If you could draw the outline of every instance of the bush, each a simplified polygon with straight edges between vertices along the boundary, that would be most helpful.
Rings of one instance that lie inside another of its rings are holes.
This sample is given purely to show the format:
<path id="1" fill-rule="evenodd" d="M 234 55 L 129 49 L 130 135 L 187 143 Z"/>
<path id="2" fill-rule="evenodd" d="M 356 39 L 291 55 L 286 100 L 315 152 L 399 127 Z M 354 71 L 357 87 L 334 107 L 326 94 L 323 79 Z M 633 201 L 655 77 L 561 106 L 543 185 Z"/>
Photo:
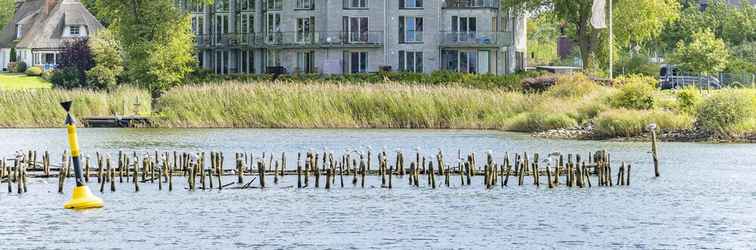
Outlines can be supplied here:
<path id="1" fill-rule="evenodd" d="M 659 129 L 668 130 L 679 130 L 692 128 L 693 124 L 693 120 L 691 116 L 684 114 L 677 114 L 667 111 L 614 109 L 605 111 L 599 114 L 595 121 L 595 126 L 594 131 L 597 135 L 607 137 L 618 137 L 622 136 L 626 137 L 639 136 L 646 132 L 646 126 L 651 123 L 656 123 Z"/>
<path id="2" fill-rule="evenodd" d="M 17 63 L 15 68 L 15 72 L 22 73 L 26 71 L 28 66 L 27 65 L 26 63 L 22 61 Z"/>
<path id="3" fill-rule="evenodd" d="M 653 87 L 656 81 L 654 78 L 635 75 L 630 75 L 632 76 L 622 77 L 616 80 L 621 85 L 620 90 L 613 98 L 611 101 L 612 106 L 617 108 L 636 109 L 652 109 L 654 106 L 654 96 L 655 88 Z"/>
<path id="4" fill-rule="evenodd" d="M 596 90 L 599 86 L 595 82 L 590 79 L 584 74 L 576 73 L 577 74 L 561 75 L 557 77 L 556 85 L 555 85 L 547 90 L 545 94 L 556 97 L 581 97 L 590 93 Z"/>
<path id="5" fill-rule="evenodd" d="M 49 70 L 47 71 L 46 71 L 41 74 L 41 78 L 45 79 L 43 80 L 51 81 L 52 76 L 53 78 L 54 72 L 53 70 Z"/>
<path id="6" fill-rule="evenodd" d="M 698 106 L 701 102 L 703 98 L 700 92 L 700 90 L 693 86 L 688 86 L 679 91 L 676 96 L 678 109 L 683 112 L 690 114 L 695 114 L 698 109 Z"/>
<path id="7" fill-rule="evenodd" d="M 744 132 L 742 124 L 753 120 L 756 114 L 754 95 L 752 92 L 741 90 L 723 90 L 704 100 L 699 109 L 697 115 L 698 121 L 703 129 L 710 133 L 721 135 L 732 135 L 736 133 Z"/>
<path id="8" fill-rule="evenodd" d="M 510 131 L 529 132 L 544 131 L 553 129 L 572 128 L 577 126 L 577 121 L 564 113 L 538 112 L 525 112 L 513 117 L 508 127 Z"/>
<path id="9" fill-rule="evenodd" d="M 658 76 L 660 71 L 661 65 L 653 63 L 650 63 L 650 58 L 644 55 L 637 55 L 622 60 L 614 67 L 614 71 L 615 75 L 631 74 L 635 74 L 654 77 Z"/>
<path id="10" fill-rule="evenodd" d="M 52 74 L 52 76 L 50 80 L 55 87 L 67 89 L 76 88 L 82 87 L 80 80 L 80 74 L 78 69 L 71 67 L 59 69 Z"/>
<path id="11" fill-rule="evenodd" d="M 31 67 L 29 67 L 25 72 L 26 75 L 29 76 L 41 76 L 43 72 L 42 68 L 35 66 Z"/>

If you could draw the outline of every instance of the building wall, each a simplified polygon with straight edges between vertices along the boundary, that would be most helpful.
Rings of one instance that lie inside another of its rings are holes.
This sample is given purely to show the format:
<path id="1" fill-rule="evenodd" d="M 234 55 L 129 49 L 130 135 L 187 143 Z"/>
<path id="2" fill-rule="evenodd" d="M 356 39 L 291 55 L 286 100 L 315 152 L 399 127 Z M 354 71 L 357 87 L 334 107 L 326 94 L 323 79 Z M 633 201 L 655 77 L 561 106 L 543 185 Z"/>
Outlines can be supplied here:
<path id="1" fill-rule="evenodd" d="M 442 50 L 484 50 L 490 52 L 491 73 L 501 74 L 513 72 L 512 61 L 514 51 L 511 47 L 514 39 L 511 35 L 512 27 L 508 11 L 495 8 L 443 8 L 444 0 L 425 0 L 423 8 L 415 9 L 401 9 L 397 0 L 367 0 L 368 7 L 364 9 L 344 9 L 344 0 L 314 0 L 314 10 L 295 9 L 297 0 L 283 0 L 282 10 L 268 10 L 264 9 L 265 0 L 255 0 L 254 29 L 257 39 L 266 39 L 267 25 L 267 14 L 278 13 L 281 17 L 281 26 L 277 31 L 285 38 L 295 36 L 298 18 L 314 17 L 316 40 L 330 41 L 339 39 L 343 26 L 343 17 L 368 17 L 369 40 L 373 42 L 379 40 L 381 43 L 368 46 L 313 46 L 274 48 L 262 46 L 254 46 L 248 49 L 253 51 L 255 73 L 264 73 L 269 60 L 269 51 L 277 49 L 281 58 L 280 66 L 285 67 L 289 73 L 302 69 L 297 69 L 297 52 L 311 51 L 315 54 L 316 73 L 330 73 L 345 72 L 348 68 L 333 69 L 335 65 L 345 65 L 345 54 L 354 51 L 365 51 L 368 56 L 367 72 L 376 72 L 383 66 L 390 66 L 394 71 L 399 69 L 399 51 L 423 52 L 423 70 L 427 73 L 443 68 L 441 54 Z M 500 36 L 509 40 L 501 46 L 456 46 L 450 47 L 442 43 L 444 32 L 450 32 L 452 16 L 476 17 L 478 33 L 502 32 Z M 423 41 L 416 43 L 400 43 L 399 38 L 399 21 L 401 16 L 423 18 Z M 217 50 L 227 50 L 230 58 L 238 58 L 242 55 L 238 47 L 209 46 L 200 48 L 199 56 L 204 68 L 216 69 Z M 202 34 L 212 35 L 216 22 L 214 6 L 206 6 L 204 11 L 192 14 L 204 16 Z M 228 60 L 229 73 L 238 72 L 241 63 L 237 60 Z M 233 33 L 236 27 L 236 14 L 229 14 L 229 30 Z M 230 13 L 234 13 L 239 7 L 235 0 L 229 0 Z M 217 0 L 217 5 L 223 0 Z"/>

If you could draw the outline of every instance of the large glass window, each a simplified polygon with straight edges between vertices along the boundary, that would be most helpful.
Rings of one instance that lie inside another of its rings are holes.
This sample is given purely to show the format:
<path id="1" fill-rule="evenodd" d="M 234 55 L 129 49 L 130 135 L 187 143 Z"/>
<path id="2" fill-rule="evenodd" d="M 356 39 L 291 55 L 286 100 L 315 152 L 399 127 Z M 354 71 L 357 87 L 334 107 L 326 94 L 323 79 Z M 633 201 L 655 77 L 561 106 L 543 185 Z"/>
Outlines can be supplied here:
<path id="1" fill-rule="evenodd" d="M 422 73 L 423 71 L 423 52 L 399 51 L 399 71 Z"/>
<path id="2" fill-rule="evenodd" d="M 348 34 L 349 42 L 368 42 L 369 38 L 368 25 L 368 17 L 344 17 L 343 23 L 345 30 Z"/>
<path id="3" fill-rule="evenodd" d="M 445 70 L 464 73 L 479 73 L 479 52 L 475 50 L 443 50 L 442 53 L 442 64 Z M 485 60 L 488 60 L 488 53 L 486 50 L 483 54 L 485 58 Z M 486 61 L 485 65 L 486 67 L 486 72 L 488 69 L 488 62 Z"/>
<path id="4" fill-rule="evenodd" d="M 313 1 L 315 0 L 297 0 L 296 5 L 296 9 L 314 9 L 314 5 Z"/>
<path id="5" fill-rule="evenodd" d="M 368 63 L 367 52 L 354 51 L 352 52 L 344 52 L 345 71 L 349 73 L 366 73 L 367 71 Z"/>
<path id="6" fill-rule="evenodd" d="M 270 43 L 279 43 L 282 38 L 280 33 L 281 17 L 280 13 L 268 13 L 267 16 L 267 42 Z"/>
<path id="7" fill-rule="evenodd" d="M 399 43 L 416 42 L 423 42 L 423 17 L 399 16 Z"/>
<path id="8" fill-rule="evenodd" d="M 452 16 L 451 28 L 453 41 L 464 41 L 473 40 L 477 31 L 477 21 L 476 17 L 466 17 Z"/>
<path id="9" fill-rule="evenodd" d="M 236 0 L 237 2 L 237 8 L 241 11 L 255 11 L 255 1 L 257 0 Z"/>
<path id="10" fill-rule="evenodd" d="M 241 50 L 239 54 L 240 69 L 240 73 L 252 74 L 255 73 L 254 66 L 254 54 L 252 50 Z"/>
<path id="11" fill-rule="evenodd" d="M 363 9 L 368 8 L 367 3 L 368 0 L 344 0 L 344 7 L 347 8 L 352 8 Z"/>
<path id="12" fill-rule="evenodd" d="M 315 17 L 297 18 L 297 31 L 296 38 L 298 43 L 308 43 L 313 41 L 314 37 Z"/>
<path id="13" fill-rule="evenodd" d="M 423 0 L 399 0 L 400 8 L 423 8 Z"/>
<path id="14" fill-rule="evenodd" d="M 253 37 L 254 29 L 254 13 L 244 12 L 241 13 L 237 13 L 236 24 L 236 31 L 239 36 L 239 42 L 242 44 L 247 44 L 252 41 Z"/>
<path id="15" fill-rule="evenodd" d="M 267 10 L 282 10 L 283 2 L 282 0 L 266 0 L 266 6 Z"/>
<path id="16" fill-rule="evenodd" d="M 298 52 L 297 53 L 297 64 L 298 70 L 303 73 L 315 73 L 315 65 L 314 52 L 312 51 L 300 51 Z"/>
<path id="17" fill-rule="evenodd" d="M 217 0 L 215 1 L 216 7 L 216 11 L 221 12 L 228 12 L 229 10 L 229 0 Z"/>

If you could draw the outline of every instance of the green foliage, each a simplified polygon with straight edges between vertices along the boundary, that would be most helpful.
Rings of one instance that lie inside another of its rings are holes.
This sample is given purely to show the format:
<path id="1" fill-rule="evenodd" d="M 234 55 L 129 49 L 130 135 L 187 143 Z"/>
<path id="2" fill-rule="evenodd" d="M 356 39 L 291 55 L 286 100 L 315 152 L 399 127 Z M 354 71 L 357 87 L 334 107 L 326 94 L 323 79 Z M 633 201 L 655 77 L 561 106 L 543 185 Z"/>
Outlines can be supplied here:
<path id="1" fill-rule="evenodd" d="M 682 111 L 689 114 L 695 114 L 698 109 L 698 107 L 702 101 L 703 97 L 699 89 L 693 86 L 688 86 L 679 91 L 676 95 L 677 99 L 678 110 Z"/>
<path id="2" fill-rule="evenodd" d="M 45 71 L 41 74 L 41 78 L 47 81 L 51 81 L 52 78 L 54 74 L 54 71 L 52 70 L 47 70 L 49 71 Z"/>
<path id="3" fill-rule="evenodd" d="M 625 57 L 614 67 L 614 71 L 615 75 L 630 74 L 649 76 L 653 77 L 658 76 L 661 68 L 661 65 L 653 63 L 650 63 L 650 59 L 646 55 L 641 55 L 635 54 L 637 55 Z"/>
<path id="4" fill-rule="evenodd" d="M 80 80 L 80 71 L 73 67 L 64 67 L 66 68 L 56 69 L 55 71 L 50 79 L 54 86 L 58 88 L 70 89 L 83 87 Z"/>
<path id="5" fill-rule="evenodd" d="M 663 26 L 679 18 L 679 11 L 680 6 L 678 0 L 614 0 L 614 34 L 617 47 L 626 47 L 631 43 L 642 43 L 650 40 L 660 35 Z M 593 59 L 600 53 L 602 42 L 607 35 L 607 29 L 594 29 L 590 24 L 590 19 L 593 0 L 503 0 L 504 6 L 519 8 L 525 8 L 535 12 L 552 11 L 557 18 L 566 22 L 575 33 L 571 35 L 579 45 L 582 59 L 586 69 L 591 70 L 598 68 Z"/>
<path id="6" fill-rule="evenodd" d="M 94 67 L 86 72 L 88 83 L 90 86 L 102 89 L 109 89 L 115 87 L 119 76 L 123 71 L 123 60 L 120 53 L 120 44 L 115 39 L 109 30 L 101 30 L 91 39 L 89 41 L 89 46 L 91 50 L 95 64 Z"/>
<path id="7" fill-rule="evenodd" d="M 15 72 L 17 72 L 21 73 L 25 72 L 28 66 L 27 66 L 26 62 L 20 61 L 22 62 L 18 62 L 15 67 Z"/>
<path id="8" fill-rule="evenodd" d="M 654 94 L 655 90 L 654 85 L 656 81 L 654 78 L 635 75 L 628 76 L 624 76 L 615 80 L 621 84 L 620 91 L 612 98 L 611 102 L 612 106 L 617 108 L 638 109 L 652 109 L 654 106 Z"/>
<path id="9" fill-rule="evenodd" d="M 156 96 L 160 96 L 162 92 L 173 86 L 181 84 L 196 64 L 194 53 L 193 35 L 189 16 L 177 8 L 174 0 L 128 1 L 116 1 L 98 0 L 96 4 L 99 11 L 110 19 L 111 23 L 110 28 L 115 32 L 117 39 L 123 47 L 126 66 L 125 76 L 131 81 L 147 88 Z M 206 3 L 211 1 L 201 1 Z"/>
<path id="10" fill-rule="evenodd" d="M 680 130 L 692 128 L 693 120 L 691 116 L 684 114 L 677 114 L 668 111 L 646 110 L 611 109 L 603 112 L 596 118 L 594 130 L 598 136 L 609 137 L 628 137 L 639 136 L 646 132 L 646 126 L 651 123 L 655 123 L 661 130 Z"/>
<path id="11" fill-rule="evenodd" d="M 15 0 L 0 0 L 0 30 L 3 30 L 5 26 L 9 23 L 14 16 L 15 14 Z"/>
<path id="12" fill-rule="evenodd" d="M 753 122 L 756 116 L 756 97 L 752 91 L 748 92 L 744 91 L 729 90 L 725 90 L 715 94 L 703 101 L 698 111 L 697 118 L 703 129 L 711 133 L 722 135 L 731 135 L 743 132 L 741 128 L 744 123 Z"/>
<path id="13" fill-rule="evenodd" d="M 10 49 L 10 53 L 9 60 L 11 62 L 16 62 L 17 60 L 17 53 L 15 47 L 13 47 Z"/>
<path id="14" fill-rule="evenodd" d="M 550 65 L 559 60 L 557 53 L 557 40 L 560 35 L 559 29 L 560 25 L 557 19 L 552 15 L 546 14 L 542 14 L 534 19 L 529 20 L 527 29 L 528 39 L 527 44 L 528 52 L 532 54 L 528 60 L 528 65 Z"/>
<path id="15" fill-rule="evenodd" d="M 318 82 L 323 83 L 356 84 L 397 83 L 404 85 L 418 85 L 451 86 L 486 89 L 521 90 L 520 84 L 523 79 L 540 75 L 541 73 L 532 71 L 526 72 L 519 72 L 515 74 L 500 75 L 486 74 L 462 74 L 454 72 L 444 71 L 436 71 L 430 74 L 426 74 L 405 72 L 391 72 L 337 75 L 330 75 L 326 76 L 315 74 L 281 75 L 277 81 L 296 83 Z M 242 74 L 220 75 L 214 74 L 210 71 L 205 69 L 196 69 L 189 77 L 189 82 L 197 84 L 206 83 L 221 83 L 225 81 L 268 81 L 272 80 L 272 75 L 254 75 Z"/>
<path id="16" fill-rule="evenodd" d="M 28 76 L 41 76 L 43 72 L 42 68 L 35 66 L 31 67 L 29 67 L 24 73 Z"/>
<path id="17" fill-rule="evenodd" d="M 730 48 L 731 53 L 729 62 L 727 66 L 726 72 L 731 73 L 756 73 L 756 41 L 752 41 L 750 42 L 745 42 L 739 45 Z"/>
<path id="18" fill-rule="evenodd" d="M 688 43 L 682 41 L 678 42 L 676 50 L 671 57 L 671 61 L 679 66 L 680 69 L 694 72 L 698 72 L 708 74 L 722 71 L 727 66 L 728 62 L 729 53 L 724 41 L 715 37 L 711 31 L 706 30 L 701 32 L 694 33 L 692 42 Z"/>

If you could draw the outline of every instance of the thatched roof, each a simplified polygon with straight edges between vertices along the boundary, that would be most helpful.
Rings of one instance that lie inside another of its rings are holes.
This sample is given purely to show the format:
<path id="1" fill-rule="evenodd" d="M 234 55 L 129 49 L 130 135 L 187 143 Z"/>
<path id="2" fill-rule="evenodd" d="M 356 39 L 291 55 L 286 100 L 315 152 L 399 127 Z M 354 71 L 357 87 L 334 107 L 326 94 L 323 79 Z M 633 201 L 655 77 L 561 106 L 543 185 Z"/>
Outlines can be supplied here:
<path id="1" fill-rule="evenodd" d="M 90 35 L 103 27 L 91 13 L 77 0 L 58 0 L 56 4 L 50 9 L 48 14 L 45 16 L 45 3 L 49 0 L 25 0 L 17 10 L 15 16 L 11 21 L 4 29 L 0 35 L 0 47 L 5 48 L 10 48 L 15 42 L 16 48 L 30 48 L 34 49 L 57 48 L 62 47 L 64 40 L 63 34 L 65 26 L 69 25 L 86 26 Z M 22 24 L 22 36 L 20 40 L 16 40 L 17 24 Z"/>

